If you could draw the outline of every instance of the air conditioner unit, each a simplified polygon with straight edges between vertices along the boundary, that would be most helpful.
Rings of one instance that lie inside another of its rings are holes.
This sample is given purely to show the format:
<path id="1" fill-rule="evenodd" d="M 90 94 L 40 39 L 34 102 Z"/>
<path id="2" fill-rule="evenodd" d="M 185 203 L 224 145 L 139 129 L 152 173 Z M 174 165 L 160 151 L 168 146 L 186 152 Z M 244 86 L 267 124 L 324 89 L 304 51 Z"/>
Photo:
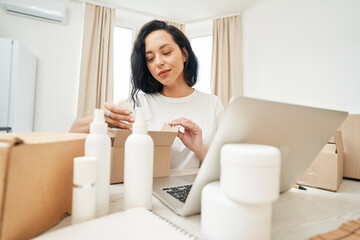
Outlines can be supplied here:
<path id="1" fill-rule="evenodd" d="M 52 22 L 60 23 L 65 24 L 66 22 L 66 8 L 64 3 L 58 2 L 54 0 L 0 0 L 0 4 L 6 13 L 20 15 L 35 18 Z"/>

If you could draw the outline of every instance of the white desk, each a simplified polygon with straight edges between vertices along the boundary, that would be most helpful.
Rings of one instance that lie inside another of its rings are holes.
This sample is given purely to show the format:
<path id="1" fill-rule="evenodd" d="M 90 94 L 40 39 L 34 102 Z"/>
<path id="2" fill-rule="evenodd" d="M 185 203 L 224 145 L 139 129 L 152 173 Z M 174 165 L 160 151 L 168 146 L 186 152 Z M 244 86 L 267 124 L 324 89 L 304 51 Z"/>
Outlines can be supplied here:
<path id="1" fill-rule="evenodd" d="M 348 180 L 343 180 L 338 193 L 307 187 L 308 191 L 293 189 L 280 195 L 280 199 L 273 204 L 272 225 L 272 239 L 277 240 L 287 240 L 306 239 L 317 234 L 324 233 L 336 229 L 343 223 L 349 220 L 360 218 L 360 181 Z M 160 202 L 157 198 L 153 197 L 153 211 L 154 211 L 195 236 L 201 238 L 200 218 L 199 214 L 188 217 L 180 217 L 175 214 Z M 111 185 L 110 211 L 111 213 L 123 211 L 123 184 Z M 70 225 L 71 221 L 71 217 L 67 217 L 60 223 L 48 231 L 52 231 Z M 178 172 L 172 172 L 172 174 L 178 174 Z"/>

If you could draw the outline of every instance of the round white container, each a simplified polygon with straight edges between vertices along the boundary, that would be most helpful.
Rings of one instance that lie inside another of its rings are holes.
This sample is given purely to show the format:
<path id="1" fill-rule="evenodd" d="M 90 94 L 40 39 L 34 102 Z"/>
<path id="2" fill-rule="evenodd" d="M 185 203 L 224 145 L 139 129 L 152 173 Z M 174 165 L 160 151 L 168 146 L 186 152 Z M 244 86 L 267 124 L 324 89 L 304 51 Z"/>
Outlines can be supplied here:
<path id="1" fill-rule="evenodd" d="M 281 152 L 275 147 L 266 145 L 248 144 L 225 144 L 221 150 L 220 163 L 221 161 L 221 173 L 220 178 L 221 188 L 225 195 L 231 199 L 242 203 L 259 204 L 275 201 L 279 197 L 280 172 Z"/>
<path id="2" fill-rule="evenodd" d="M 254 205 L 250 204 L 240 204 L 227 198 L 221 190 L 219 182 L 214 182 L 205 186 L 202 191 L 201 208 L 201 238 L 206 240 L 217 239 L 225 239 L 230 240 L 234 239 L 259 240 L 270 240 L 271 236 L 271 214 L 272 208 L 270 203 Z"/>

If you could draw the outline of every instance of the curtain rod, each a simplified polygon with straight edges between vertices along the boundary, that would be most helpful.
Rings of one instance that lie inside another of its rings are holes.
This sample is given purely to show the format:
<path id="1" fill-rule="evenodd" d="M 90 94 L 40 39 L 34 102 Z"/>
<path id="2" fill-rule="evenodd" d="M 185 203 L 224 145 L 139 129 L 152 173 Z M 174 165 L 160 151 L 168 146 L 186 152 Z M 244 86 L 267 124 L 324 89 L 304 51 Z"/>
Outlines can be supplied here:
<path id="1" fill-rule="evenodd" d="M 239 13 L 233 13 L 221 15 L 214 16 L 210 17 L 200 18 L 195 20 L 187 21 L 186 24 L 191 24 L 201 22 L 213 20 L 224 18 L 236 16 L 240 16 L 242 14 L 238 12 Z"/>

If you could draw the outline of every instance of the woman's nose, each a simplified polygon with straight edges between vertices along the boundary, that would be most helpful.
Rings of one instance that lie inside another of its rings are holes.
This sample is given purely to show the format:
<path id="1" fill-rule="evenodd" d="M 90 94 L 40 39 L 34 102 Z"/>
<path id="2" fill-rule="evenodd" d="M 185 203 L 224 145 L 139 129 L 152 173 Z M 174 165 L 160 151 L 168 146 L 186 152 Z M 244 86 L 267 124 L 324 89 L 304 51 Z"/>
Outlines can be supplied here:
<path id="1" fill-rule="evenodd" d="M 164 62 L 162 57 L 156 57 L 156 65 L 158 66 L 160 66 L 164 65 Z"/>

